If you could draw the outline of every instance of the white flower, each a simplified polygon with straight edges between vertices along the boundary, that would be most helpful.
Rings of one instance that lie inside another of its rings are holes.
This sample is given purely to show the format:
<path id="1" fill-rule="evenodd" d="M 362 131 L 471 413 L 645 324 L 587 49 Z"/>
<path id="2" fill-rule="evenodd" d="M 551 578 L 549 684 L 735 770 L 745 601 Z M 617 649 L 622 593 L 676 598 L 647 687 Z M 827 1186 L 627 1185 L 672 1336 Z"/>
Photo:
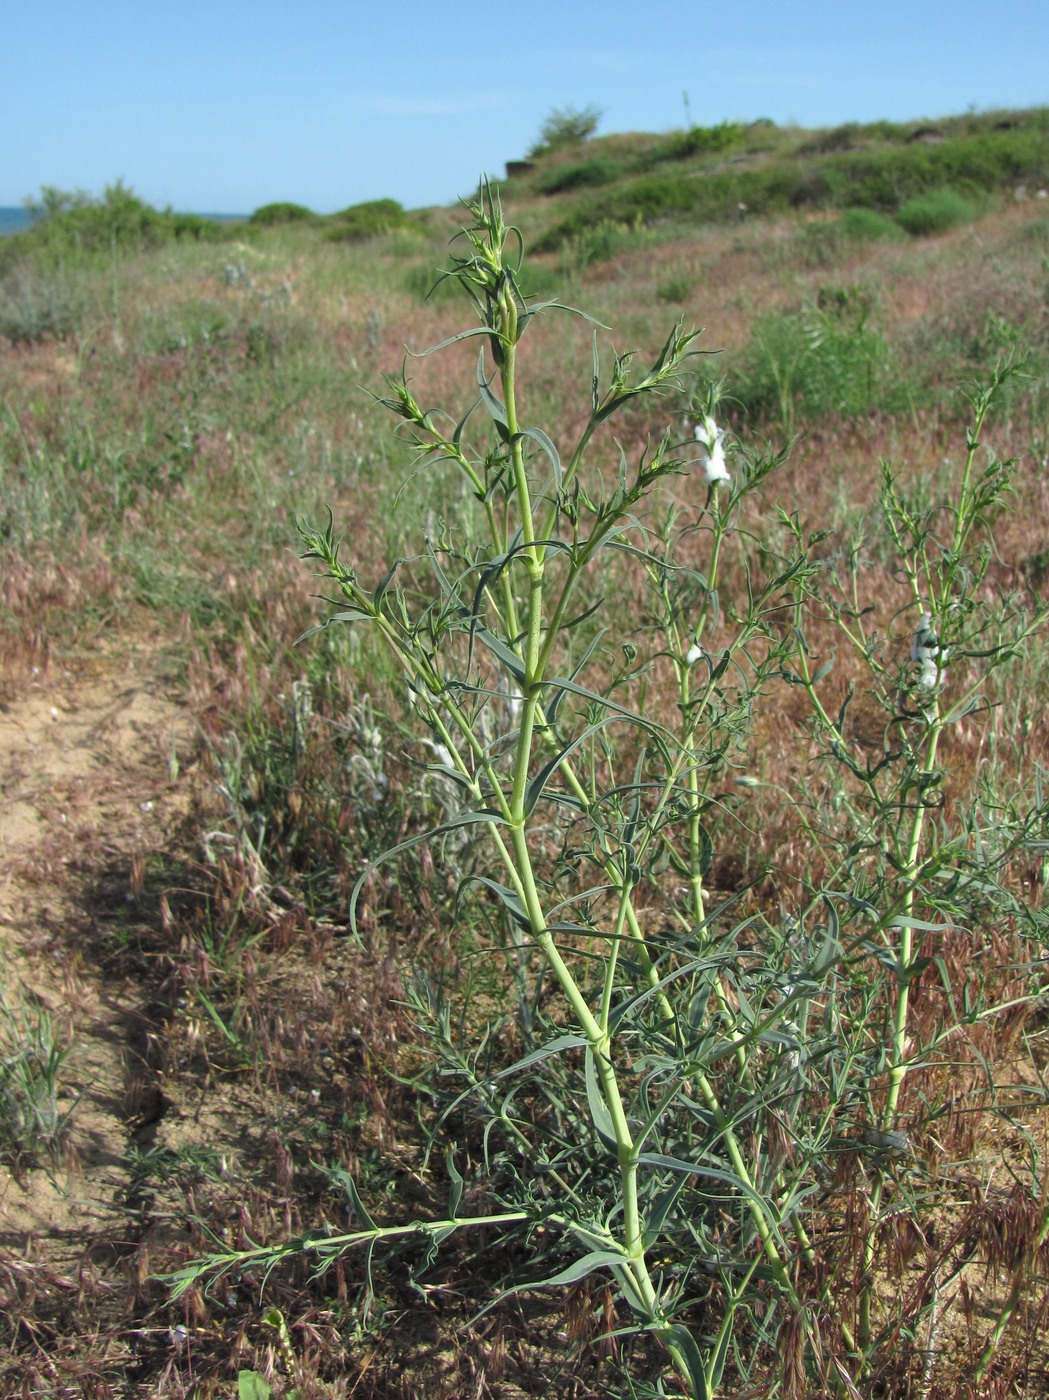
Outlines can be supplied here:
<path id="1" fill-rule="evenodd" d="M 944 670 L 949 654 L 949 649 L 940 647 L 937 635 L 932 629 L 932 617 L 930 613 L 922 612 L 912 643 L 912 660 L 919 663 L 921 667 L 919 683 L 923 688 L 936 689 L 942 684 Z"/>
<path id="2" fill-rule="evenodd" d="M 917 629 L 912 640 L 912 661 L 923 661 L 931 643 L 935 644 L 936 638 L 931 629 L 932 617 L 929 612 L 923 612 L 920 617 Z"/>
<path id="3" fill-rule="evenodd" d="M 704 656 L 703 648 L 698 643 L 693 643 L 686 654 L 684 663 L 688 666 L 692 666 Z"/>
<path id="4" fill-rule="evenodd" d="M 702 461 L 704 469 L 706 484 L 711 485 L 730 482 L 730 476 L 726 465 L 724 444 L 725 432 L 717 427 L 715 420 L 709 414 L 704 416 L 703 422 L 696 425 L 694 432 L 696 440 L 703 449 Z"/>
<path id="5" fill-rule="evenodd" d="M 936 687 L 941 683 L 942 673 L 939 665 L 935 657 L 929 656 L 922 658 L 919 684 L 923 687 L 931 689 Z"/>

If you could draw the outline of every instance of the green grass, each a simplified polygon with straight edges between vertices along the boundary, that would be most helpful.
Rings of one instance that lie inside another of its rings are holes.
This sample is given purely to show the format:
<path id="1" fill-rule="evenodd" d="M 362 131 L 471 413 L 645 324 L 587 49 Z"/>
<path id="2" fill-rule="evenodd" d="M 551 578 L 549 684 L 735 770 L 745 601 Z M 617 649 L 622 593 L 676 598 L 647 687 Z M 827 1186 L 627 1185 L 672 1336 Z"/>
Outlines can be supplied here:
<path id="1" fill-rule="evenodd" d="M 0 1159 L 20 1175 L 29 1167 L 45 1162 L 56 1166 L 69 1129 L 73 1108 L 61 1101 L 68 1098 L 61 1086 L 62 1073 L 70 1052 L 68 1041 L 64 1043 L 46 1009 L 19 996 L 13 1005 L 0 994 Z"/>

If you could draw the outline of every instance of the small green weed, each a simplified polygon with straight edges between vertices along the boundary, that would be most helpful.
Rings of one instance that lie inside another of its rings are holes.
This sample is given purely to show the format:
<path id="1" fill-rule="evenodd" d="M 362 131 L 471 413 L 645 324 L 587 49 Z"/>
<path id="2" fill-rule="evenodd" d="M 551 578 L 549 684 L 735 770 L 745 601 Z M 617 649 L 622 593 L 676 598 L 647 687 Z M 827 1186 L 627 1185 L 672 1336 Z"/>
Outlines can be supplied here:
<path id="1" fill-rule="evenodd" d="M 73 1107 L 60 1108 L 59 1076 L 70 1052 L 70 1045 L 61 1043 L 50 1014 L 39 1004 L 31 1004 L 22 993 L 13 1006 L 0 992 L 0 1157 L 17 1171 L 40 1163 L 44 1159 L 54 1163 L 66 1138 Z"/>

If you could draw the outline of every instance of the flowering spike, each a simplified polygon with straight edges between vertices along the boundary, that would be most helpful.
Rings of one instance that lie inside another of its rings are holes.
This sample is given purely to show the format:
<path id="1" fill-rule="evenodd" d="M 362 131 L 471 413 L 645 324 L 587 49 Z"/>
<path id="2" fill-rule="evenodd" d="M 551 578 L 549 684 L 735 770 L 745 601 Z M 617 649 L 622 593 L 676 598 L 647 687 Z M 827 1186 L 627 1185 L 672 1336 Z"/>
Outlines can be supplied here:
<path id="1" fill-rule="evenodd" d="M 703 450 L 702 460 L 706 483 L 712 485 L 731 482 L 726 463 L 724 443 L 726 434 L 723 429 L 719 429 L 713 417 L 708 413 L 701 424 L 695 426 L 695 438 Z"/>

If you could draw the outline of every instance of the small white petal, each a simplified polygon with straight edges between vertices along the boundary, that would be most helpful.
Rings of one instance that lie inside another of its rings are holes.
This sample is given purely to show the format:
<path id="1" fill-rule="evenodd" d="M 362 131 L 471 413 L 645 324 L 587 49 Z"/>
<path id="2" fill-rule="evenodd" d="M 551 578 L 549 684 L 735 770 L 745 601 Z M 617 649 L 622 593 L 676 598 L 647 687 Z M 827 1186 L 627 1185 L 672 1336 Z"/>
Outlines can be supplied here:
<path id="1" fill-rule="evenodd" d="M 930 689 L 938 687 L 942 678 L 942 673 L 936 659 L 932 656 L 924 656 L 921 663 L 921 674 L 919 680 L 921 686 Z"/>
<path id="2" fill-rule="evenodd" d="M 695 426 L 694 433 L 695 439 L 709 449 L 713 449 L 718 442 L 724 438 L 724 432 L 719 429 L 713 417 L 708 414 L 704 416 L 702 423 Z"/>
<path id="3" fill-rule="evenodd" d="M 688 666 L 692 666 L 704 656 L 703 648 L 694 642 L 686 654 L 684 663 Z"/>
<path id="4" fill-rule="evenodd" d="M 723 443 L 719 436 L 709 451 L 704 450 L 703 457 L 703 464 L 706 484 L 730 483 L 730 476 L 726 464 Z"/>

